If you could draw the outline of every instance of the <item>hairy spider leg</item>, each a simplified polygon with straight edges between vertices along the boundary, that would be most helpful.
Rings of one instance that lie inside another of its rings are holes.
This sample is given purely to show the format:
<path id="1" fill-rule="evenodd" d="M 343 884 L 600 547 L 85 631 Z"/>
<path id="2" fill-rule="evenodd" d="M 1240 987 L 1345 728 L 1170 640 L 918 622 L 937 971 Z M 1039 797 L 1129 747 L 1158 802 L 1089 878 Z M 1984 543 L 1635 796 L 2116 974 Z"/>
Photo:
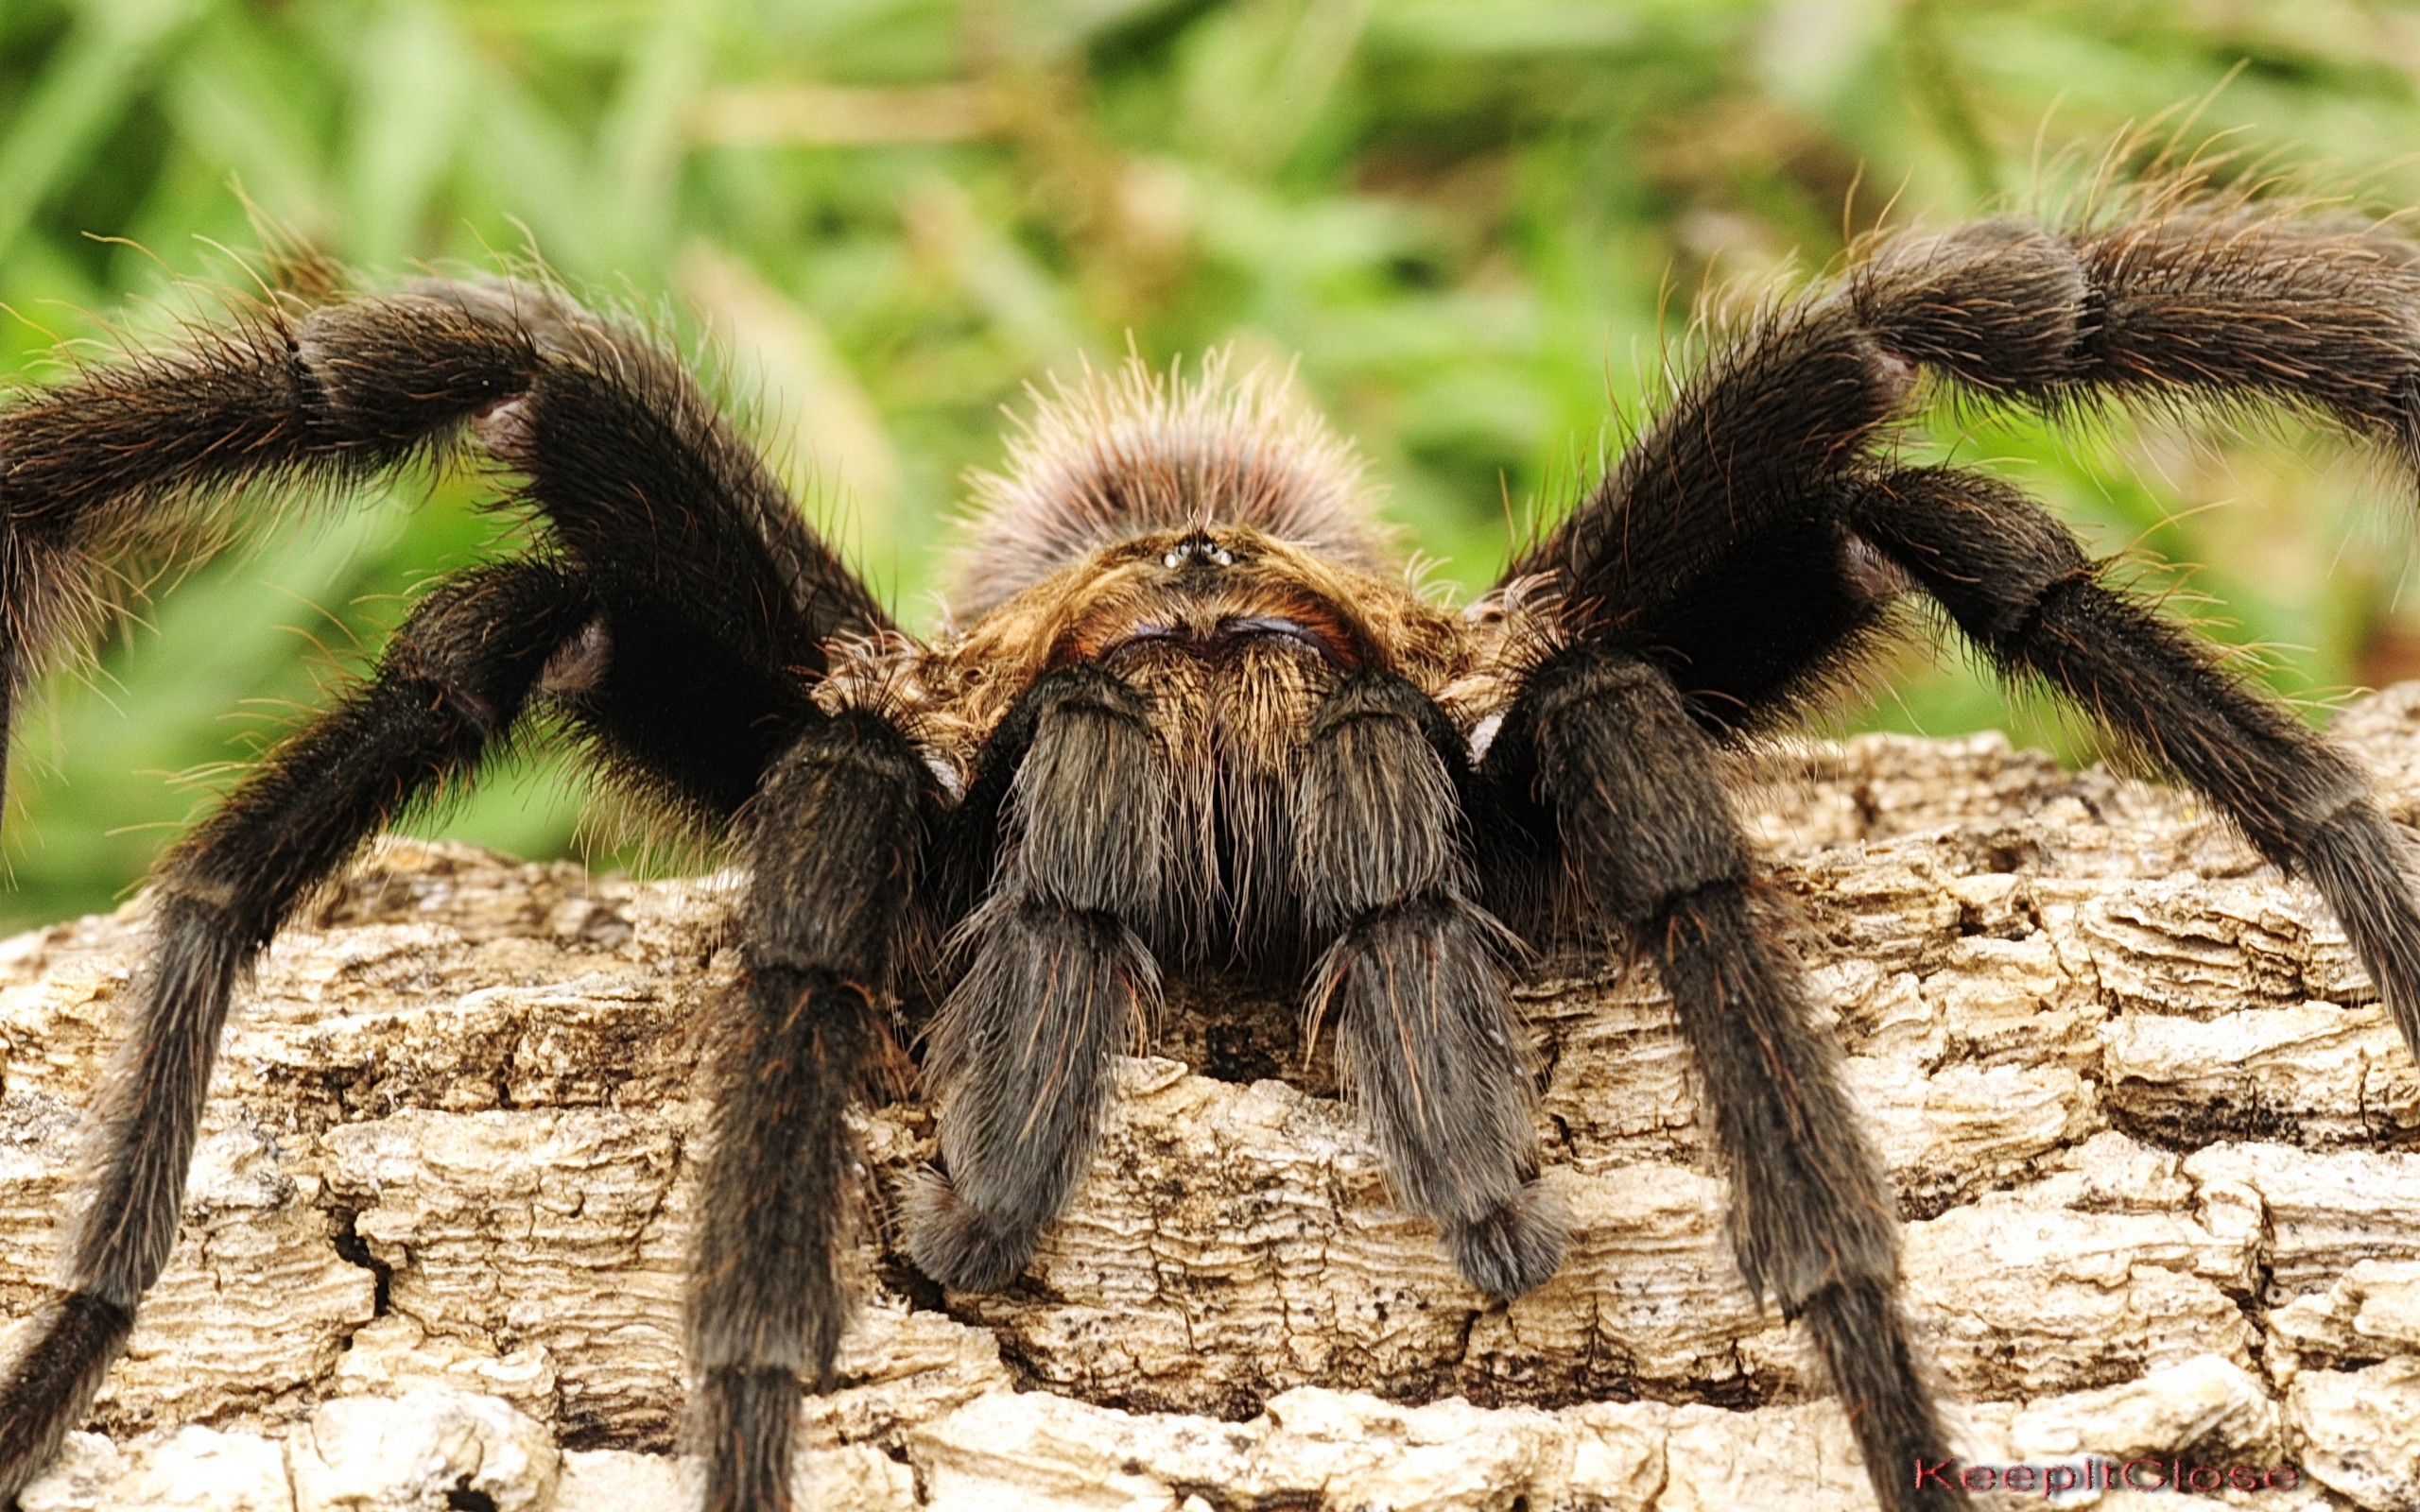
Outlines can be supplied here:
<path id="1" fill-rule="evenodd" d="M 2067 526 L 2021 491 L 1985 475 L 1948 468 L 1896 472 L 1858 490 L 1845 509 L 1856 528 L 1904 565 L 2007 676 L 2034 675 L 2220 808 L 2269 861 L 2311 882 L 2337 915 L 2415 1057 L 2420 1057 L 2420 911 L 2412 893 L 2410 846 L 2372 799 L 2368 783 L 2353 764 L 2285 710 L 2250 691 L 2188 635 L 2106 582 Z"/>
<path id="2" fill-rule="evenodd" d="M 1136 1041 L 1159 1002 L 1159 967 L 1140 933 L 1162 909 L 1174 799 L 1141 696 L 1109 670 L 1082 662 L 1046 673 L 1024 696 L 986 750 L 969 798 L 975 813 L 998 815 L 1004 833 L 991 892 L 958 930 L 969 963 L 930 1030 L 926 1073 L 938 1093 L 940 1150 L 947 1174 L 927 1178 L 912 1194 L 908 1243 L 919 1266 L 944 1285 L 988 1291 L 1012 1280 L 1087 1169 L 1110 1096 L 1115 1053 Z M 1010 772 L 1004 804 L 990 796 L 1000 772 Z"/>
<path id="3" fill-rule="evenodd" d="M 439 447 L 467 415 L 521 387 L 518 374 L 477 360 L 393 364 L 386 328 L 352 305 L 298 316 L 280 306 L 257 305 L 180 351 L 83 368 L 74 379 L 0 410 L 0 590 L 6 593 L 6 618 L 0 621 L 0 690 L 9 701 L 60 641 L 80 641 L 97 627 L 113 555 L 129 546 L 214 532 L 213 507 L 245 483 L 316 483 L 331 490 Z"/>
<path id="4" fill-rule="evenodd" d="M 829 669 L 823 644 L 834 636 L 889 628 L 890 621 L 863 585 L 807 526 L 796 505 L 670 355 L 642 336 L 574 312 L 558 310 L 536 332 L 544 355 L 520 393 L 479 413 L 471 430 L 491 455 L 515 469 L 517 496 L 590 572 L 599 596 L 614 611 L 596 678 L 565 701 L 594 715 L 609 771 L 709 830 L 751 799 L 762 776 L 812 713 L 810 688 Z M 508 291 L 454 285 L 427 297 L 459 301 L 509 336 Z"/>
<path id="5" fill-rule="evenodd" d="M 889 1047 L 885 1015 L 933 782 L 904 735 L 884 717 L 854 711 L 814 718 L 777 761 L 745 820 L 752 874 L 746 903 L 742 978 L 730 996 L 717 1064 L 712 1154 L 703 1170 L 687 1322 L 698 1437 L 708 1457 L 706 1512 L 788 1512 L 795 1424 L 803 1388 L 828 1390 L 850 1300 L 842 1252 L 856 1192 L 856 1167 L 843 1114 Z"/>
<path id="6" fill-rule="evenodd" d="M 1442 1225 L 1445 1247 L 1465 1280 L 1494 1297 L 1515 1298 L 1547 1280 L 1560 1266 L 1566 1236 L 1561 1212 L 1539 1181 L 1534 1084 L 1526 1040 L 1511 1005 L 1503 968 L 1518 942 L 1473 899 L 1475 885 L 1460 794 L 1467 765 L 1461 740 L 1437 706 L 1408 680 L 1391 673 L 1362 672 L 1335 686 L 1316 708 L 1297 791 L 1292 877 L 1315 936 L 1332 941 L 1312 971 L 1308 1013 L 1313 1023 L 1335 1014 L 1341 1078 L 1370 1119 L 1386 1170 L 1404 1203 Z"/>
<path id="7" fill-rule="evenodd" d="M 1769 309 L 1711 359 L 1576 509 L 1514 563 L 1506 580 L 1542 573 L 1567 594 L 1575 634 L 1634 647 L 1672 671 L 1703 718 L 1723 726 L 1777 704 L 1769 664 L 1731 638 L 1743 618 L 1710 610 L 1708 602 L 1742 608 L 1746 624 L 1771 629 L 1752 593 L 1787 574 L 1789 537 L 1819 561 L 1837 540 L 1826 481 L 1874 472 L 1876 448 L 1911 407 L 1920 369 L 1945 375 L 1968 398 L 2019 404 L 2060 417 L 2111 399 L 2165 407 L 2284 404 L 2393 446 L 2411 462 L 2420 428 L 2420 271 L 2411 244 L 2365 229 L 2338 229 L 2255 212 L 2154 207 L 2149 217 L 2077 232 L 1991 221 L 1946 234 L 1888 241 L 1834 293 Z M 1780 590 L 1808 610 L 1805 623 L 1865 624 L 1858 599 L 1824 608 L 1834 584 Z"/>
<path id="8" fill-rule="evenodd" d="M 1533 674 L 1487 757 L 1482 775 L 1506 789 L 1535 793 L 1546 807 L 1585 924 L 1636 940 L 1657 967 L 1699 1068 L 1720 1153 L 1730 1179 L 1733 1252 L 1751 1289 L 1807 1323 L 1884 1505 L 1897 1512 L 1931 1512 L 1968 1504 L 1962 1491 L 1910 1487 L 1915 1457 L 1947 1458 L 1946 1436 L 1897 1302 L 1899 1223 L 1887 1181 L 1839 1079 L 1839 1049 L 1811 1022 L 1801 969 L 1784 942 L 1775 906 L 1758 894 L 1746 844 L 1718 778 L 1720 752 L 1662 671 L 1626 653 L 1584 645 L 1558 654 Z"/>
<path id="9" fill-rule="evenodd" d="M 2319 885 L 2420 1056 L 2420 932 L 2405 845 L 2377 812 L 2352 765 L 2223 674 L 2182 635 L 2100 584 L 2069 533 L 2012 490 L 1973 473 L 1912 471 L 1878 481 L 1875 443 L 1910 399 L 1918 364 L 1944 373 L 1970 396 L 2063 414 L 2108 398 L 2163 404 L 2285 404 L 2389 445 L 2410 466 L 2420 421 L 2420 266 L 2411 245 L 2361 229 L 2333 231 L 2249 212 L 2182 211 L 2079 233 L 1999 221 L 1886 245 L 1833 296 L 1778 312 L 1707 369 L 1573 517 L 1530 556 L 1584 604 L 1588 637 L 1630 647 L 1671 672 L 1701 720 L 1720 730 L 1763 721 L 1819 687 L 1869 640 L 1900 570 L 1914 575 L 2002 666 L 2036 672 L 2230 814 L 2265 855 Z M 1753 590 L 1781 577 L 1794 561 L 1804 582 L 1759 602 Z"/>
<path id="10" fill-rule="evenodd" d="M 878 604 L 809 529 L 774 479 L 672 359 L 645 339 L 526 286 L 428 284 L 406 293 L 300 308 L 285 302 L 248 304 L 178 351 L 88 366 L 72 380 L 0 410 L 0 716 L 53 648 L 94 628 L 113 561 L 132 547 L 222 530 L 232 495 L 253 483 L 334 496 L 377 472 L 452 447 L 469 428 L 495 455 L 525 472 L 517 493 L 619 610 L 614 682 L 596 693 L 610 708 L 617 768 L 702 818 L 728 815 L 784 738 L 754 716 L 767 707 L 804 708 L 799 680 L 824 670 L 819 644 L 833 634 L 888 627 Z M 642 662 L 689 662 L 690 679 L 651 677 Z M 670 699 L 650 709 L 627 695 L 633 680 Z"/>
<path id="11" fill-rule="evenodd" d="M 430 284 L 400 295 L 311 307 L 255 304 L 178 352 L 90 368 L 72 382 L 0 413 L 0 510 L 5 510 L 6 667 L 22 679 L 43 647 L 93 620 L 112 553 L 214 521 L 213 509 L 247 483 L 337 488 L 470 436 L 520 474 L 514 493 L 568 561 L 531 560 L 441 587 L 388 651 L 378 679 L 285 747 L 163 866 L 159 935 L 132 1059 L 114 1083 L 101 1195 L 72 1251 L 68 1296 L 38 1330 L 0 1403 L 0 1485 L 19 1486 L 38 1469 L 97 1388 L 168 1248 L 217 1027 L 234 981 L 295 900 L 437 777 L 470 769 L 536 685 L 562 703 L 613 775 L 710 831 L 739 815 L 784 750 L 839 730 L 810 706 L 827 637 L 888 628 L 888 620 L 673 359 L 645 339 L 527 287 Z M 828 1153 L 842 1138 L 844 1067 L 784 1099 L 763 1088 L 792 1074 L 803 1044 L 766 1003 L 808 971 L 794 911 L 841 912 L 809 867 L 804 901 L 751 911 L 756 1033 L 743 1025 L 726 1073 L 741 1116 L 771 1120 L 806 1160 L 786 1196 L 741 1208 L 704 1245 L 693 1307 L 713 1480 L 735 1508 L 787 1506 L 786 1462 L 799 1380 L 827 1374 L 844 1296 L 828 1252 L 844 1189 Z M 848 1038 L 832 1002 L 880 995 L 885 975 L 844 954 L 834 981 L 808 993 L 832 1045 Z M 821 1257 L 759 1282 L 725 1263 L 738 1244 L 783 1232 Z M 760 828 L 760 868 L 795 881 L 804 864 Z M 850 879 L 871 897 L 906 886 L 904 865 Z M 544 580 L 562 589 L 553 610 L 512 608 Z M 843 732 L 905 748 L 853 719 Z M 818 759 L 801 746 L 784 772 Z M 801 1199 L 832 1208 L 801 1218 Z"/>
<path id="12" fill-rule="evenodd" d="M 557 563 L 527 558 L 454 576 L 422 603 L 387 648 L 377 676 L 279 747 L 155 870 L 153 946 L 133 988 L 133 1030 L 97 1101 L 95 1174 L 64 1251 L 62 1298 L 45 1306 L 0 1391 L 0 1505 L 11 1502 L 81 1417 L 131 1331 L 138 1303 L 168 1258 L 218 1039 L 233 989 L 299 902 L 336 872 L 363 842 L 452 782 L 468 780 L 506 738 L 549 658 L 595 611 L 584 584 Z"/>

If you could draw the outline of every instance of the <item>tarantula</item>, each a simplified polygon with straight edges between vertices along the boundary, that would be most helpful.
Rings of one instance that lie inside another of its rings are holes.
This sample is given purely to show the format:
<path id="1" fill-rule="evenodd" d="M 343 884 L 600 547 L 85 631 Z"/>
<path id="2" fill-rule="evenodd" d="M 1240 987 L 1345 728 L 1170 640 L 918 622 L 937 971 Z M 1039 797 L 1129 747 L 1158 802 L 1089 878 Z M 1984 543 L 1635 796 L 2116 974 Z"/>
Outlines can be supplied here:
<path id="1" fill-rule="evenodd" d="M 88 1406 L 168 1253 L 216 1040 L 236 982 L 302 900 L 398 814 L 465 779 L 543 705 L 607 768 L 751 863 L 688 1303 L 688 1353 L 714 1509 L 786 1509 L 799 1393 L 827 1385 L 849 1301 L 837 1260 L 855 1171 L 841 1114 L 889 1044 L 889 1005 L 905 974 L 930 973 L 943 1001 L 926 1040 L 942 1164 L 911 1195 L 907 1222 L 916 1263 L 950 1288 L 994 1289 L 1017 1276 L 1088 1165 L 1117 1052 L 1158 997 L 1163 973 L 1303 972 L 1402 1202 L 1433 1221 L 1463 1278 L 1511 1299 L 1556 1272 L 1564 1234 L 1539 1182 L 1532 1078 L 1506 987 L 1520 940 L 1573 930 L 1651 961 L 1696 1057 L 1733 1194 L 1732 1246 L 1749 1286 L 1806 1324 L 1885 1506 L 1959 1506 L 1964 1491 L 1910 1469 L 1951 1452 L 1898 1299 L 1896 1211 L 1720 778 L 1722 750 L 1793 712 L 1888 627 L 1893 597 L 1918 588 L 2008 676 L 2041 680 L 2211 800 L 2269 860 L 2313 882 L 2343 923 L 2409 1042 L 2420 1042 L 2420 930 L 2406 844 L 2348 761 L 2106 577 L 2067 529 L 2020 491 L 1973 470 L 1899 464 L 1890 443 L 1930 375 L 1966 397 L 2067 415 L 2100 401 L 2284 406 L 2420 454 L 2420 253 L 2388 233 L 2177 199 L 2071 230 L 2004 220 L 1877 241 L 1835 282 L 1771 309 L 1717 352 L 1588 493 L 1460 613 L 1412 590 L 1374 524 L 1351 454 L 1264 381 L 1158 381 L 1136 368 L 1048 399 L 979 500 L 950 629 L 925 643 L 902 634 L 664 350 L 530 285 L 426 283 L 394 294 L 260 303 L 178 350 L 96 366 L 0 410 L 0 692 L 78 626 L 112 554 L 247 484 L 340 486 L 467 440 L 510 472 L 536 548 L 447 578 L 421 599 L 368 679 L 278 747 L 162 865 L 132 1037 L 99 1108 L 100 1155 L 62 1280 L 0 1386 L 0 1495 L 22 1487 Z"/>

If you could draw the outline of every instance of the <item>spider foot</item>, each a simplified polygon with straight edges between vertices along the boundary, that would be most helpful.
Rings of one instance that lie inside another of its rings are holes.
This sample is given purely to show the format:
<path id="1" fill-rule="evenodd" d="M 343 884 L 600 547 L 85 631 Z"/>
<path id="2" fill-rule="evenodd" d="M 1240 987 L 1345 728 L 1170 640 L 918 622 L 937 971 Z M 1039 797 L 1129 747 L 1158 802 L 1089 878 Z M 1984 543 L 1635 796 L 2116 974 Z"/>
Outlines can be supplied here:
<path id="1" fill-rule="evenodd" d="M 911 1185 L 906 1195 L 908 1251 L 918 1266 L 928 1276 L 953 1290 L 980 1293 L 1001 1290 L 1016 1279 L 1031 1257 L 1040 1234 L 1036 1226 L 997 1219 L 964 1199 L 944 1175 L 927 1171 Z"/>
<path id="2" fill-rule="evenodd" d="M 1531 1179 L 1510 1200 L 1472 1223 L 1446 1223 L 1443 1244 L 1461 1275 L 1477 1288 L 1508 1302 L 1546 1283 L 1560 1269 L 1567 1243 L 1567 1220 L 1562 1205 L 1539 1180 Z"/>
<path id="3" fill-rule="evenodd" d="M 15 1493 L 45 1467 L 66 1433 L 79 1421 L 132 1330 L 133 1308 L 87 1292 L 74 1292 L 42 1308 L 28 1324 L 31 1339 L 0 1381 L 0 1506 L 15 1512 Z"/>
<path id="4" fill-rule="evenodd" d="M 802 1504 L 794 1484 L 795 1420 L 802 1381 L 789 1370 L 726 1367 L 707 1372 L 700 1382 L 700 1442 L 719 1448 L 708 1457 L 707 1486 L 700 1512 L 792 1512 Z M 829 1390 L 828 1381 L 816 1388 Z"/>

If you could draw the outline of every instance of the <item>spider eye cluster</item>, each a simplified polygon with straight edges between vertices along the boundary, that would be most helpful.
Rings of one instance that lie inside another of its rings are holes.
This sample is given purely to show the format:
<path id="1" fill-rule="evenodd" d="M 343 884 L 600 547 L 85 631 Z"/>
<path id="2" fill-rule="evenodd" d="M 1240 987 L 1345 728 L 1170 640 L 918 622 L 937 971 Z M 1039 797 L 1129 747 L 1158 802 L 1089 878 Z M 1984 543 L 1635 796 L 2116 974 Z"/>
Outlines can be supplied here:
<path id="1" fill-rule="evenodd" d="M 1224 567 L 1233 565 L 1236 559 L 1233 550 L 1206 534 L 1198 532 L 1184 538 L 1169 548 L 1161 558 L 1164 567 L 1175 569 L 1196 561 Z"/>

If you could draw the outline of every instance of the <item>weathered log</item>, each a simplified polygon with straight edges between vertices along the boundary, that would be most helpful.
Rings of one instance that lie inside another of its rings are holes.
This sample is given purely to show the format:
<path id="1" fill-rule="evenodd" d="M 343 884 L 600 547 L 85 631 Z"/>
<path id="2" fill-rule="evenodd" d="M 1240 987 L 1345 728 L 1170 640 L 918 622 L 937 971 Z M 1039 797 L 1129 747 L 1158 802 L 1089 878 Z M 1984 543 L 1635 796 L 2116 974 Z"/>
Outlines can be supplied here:
<path id="1" fill-rule="evenodd" d="M 2299 1488 L 2234 1499 L 2276 1507 L 2420 1506 L 2420 1078 L 2316 896 L 2271 871 L 2190 799 L 2098 770 L 2071 773 L 1990 735 L 1943 743 L 1872 736 L 1762 760 L 1746 802 L 1805 920 L 1800 943 L 1903 1196 L 1909 1296 L 1977 1463 L 2149 1457 L 2215 1468 L 2295 1467 Z M 1732 1266 L 1689 1067 L 1652 974 L 1569 956 L 1542 963 L 1522 993 L 1540 1048 L 1551 1175 L 1578 1221 L 1564 1274 L 1510 1308 L 1471 1292 L 1388 1194 L 1367 1138 L 1314 1061 L 1296 1086 L 1196 1074 L 1172 1059 L 1135 1059 L 1090 1182 L 1025 1278 L 998 1297 L 942 1297 L 902 1259 L 888 1214 L 900 1181 L 931 1155 L 930 1116 L 911 1094 L 861 1119 L 870 1198 L 860 1270 L 867 1302 L 838 1393 L 808 1403 L 820 1507 L 1845 1509 L 1871 1505 L 1862 1471 L 1790 1326 L 1747 1296 Z M 389 841 L 268 954 L 225 1050 L 179 1248 L 90 1424 L 26 1508 L 659 1508 L 679 1496 L 681 1269 L 704 1113 L 693 1075 L 730 973 L 727 878 L 635 884 L 430 843 Z M 0 944 L 0 1311 L 20 1317 L 43 1295 L 87 1092 L 112 1042 L 142 932 L 142 902 Z M 1290 1060 L 1294 1005 L 1217 1001 L 1213 1031 L 1173 1006 L 1161 1043 L 1230 1074 Z M 2420 809 L 2420 684 L 2348 708 L 2335 722 L 2407 823 Z"/>

